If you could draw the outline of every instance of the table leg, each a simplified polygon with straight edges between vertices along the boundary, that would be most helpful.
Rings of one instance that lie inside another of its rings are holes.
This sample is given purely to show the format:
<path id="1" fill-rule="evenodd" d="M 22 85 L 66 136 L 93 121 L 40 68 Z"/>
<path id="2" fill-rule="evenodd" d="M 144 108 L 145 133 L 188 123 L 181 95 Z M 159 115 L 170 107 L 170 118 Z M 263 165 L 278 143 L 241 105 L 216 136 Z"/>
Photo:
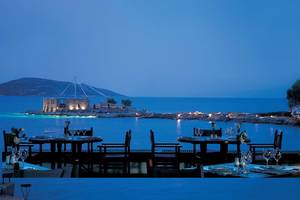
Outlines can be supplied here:
<path id="1" fill-rule="evenodd" d="M 228 159 L 228 143 L 225 142 L 220 144 L 220 149 L 221 157 L 224 158 L 225 161 L 229 160 Z"/>
<path id="2" fill-rule="evenodd" d="M 93 142 L 91 142 L 90 146 L 91 144 L 90 151 L 91 152 L 89 152 L 91 156 L 90 155 L 91 163 L 91 169 L 93 172 L 93 160 L 94 162 L 93 158 L 94 160 L 93 155 Z"/>
<path id="3" fill-rule="evenodd" d="M 50 144 L 51 158 L 51 169 L 55 169 L 55 155 L 56 151 L 55 153 L 56 149 L 56 143 L 52 142 Z"/>
<path id="4" fill-rule="evenodd" d="M 205 161 L 206 161 L 207 151 L 207 143 L 202 143 L 200 144 L 201 158 Z"/>
<path id="5" fill-rule="evenodd" d="M 61 168 L 62 166 L 61 157 L 62 159 L 62 143 L 58 142 L 60 143 L 57 143 L 57 155 L 58 159 L 57 160 L 58 164 L 58 168 Z"/>
<path id="6" fill-rule="evenodd" d="M 237 145 L 237 155 L 239 158 L 241 153 L 240 144 L 242 143 L 238 142 Z"/>
<path id="7" fill-rule="evenodd" d="M 39 146 L 39 157 L 38 155 L 40 162 L 40 166 L 42 166 L 42 145 L 44 144 L 40 143 Z"/>

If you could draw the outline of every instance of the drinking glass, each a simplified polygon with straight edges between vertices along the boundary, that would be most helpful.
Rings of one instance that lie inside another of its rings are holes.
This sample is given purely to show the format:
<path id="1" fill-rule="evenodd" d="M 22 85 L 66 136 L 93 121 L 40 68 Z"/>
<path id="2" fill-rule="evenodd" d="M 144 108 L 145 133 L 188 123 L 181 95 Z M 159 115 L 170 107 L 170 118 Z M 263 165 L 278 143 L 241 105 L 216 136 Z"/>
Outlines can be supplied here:
<path id="1" fill-rule="evenodd" d="M 250 152 L 249 150 L 246 155 L 246 162 L 248 165 L 252 163 L 252 158 L 253 160 L 252 154 L 251 150 Z"/>
<path id="2" fill-rule="evenodd" d="M 16 150 L 14 155 L 15 159 L 15 162 L 18 162 L 21 156 L 21 151 L 20 150 Z"/>
<path id="3" fill-rule="evenodd" d="M 22 161 L 22 167 L 24 167 L 24 162 L 27 157 L 27 154 L 28 156 L 27 150 L 23 150 L 21 153 L 21 156 L 20 157 Z"/>
<path id="4" fill-rule="evenodd" d="M 281 160 L 282 155 L 280 149 L 278 149 L 278 148 L 274 150 L 273 155 L 274 160 L 275 158 L 276 164 L 277 165 L 278 165 L 280 158 Z"/>
<path id="5" fill-rule="evenodd" d="M 240 165 L 242 170 L 241 172 L 243 173 L 247 173 L 247 153 L 241 153 Z"/>
<path id="6" fill-rule="evenodd" d="M 269 149 L 264 149 L 263 152 L 263 156 L 266 161 L 266 165 L 268 166 L 269 159 L 270 159 L 272 155 L 272 151 Z"/>

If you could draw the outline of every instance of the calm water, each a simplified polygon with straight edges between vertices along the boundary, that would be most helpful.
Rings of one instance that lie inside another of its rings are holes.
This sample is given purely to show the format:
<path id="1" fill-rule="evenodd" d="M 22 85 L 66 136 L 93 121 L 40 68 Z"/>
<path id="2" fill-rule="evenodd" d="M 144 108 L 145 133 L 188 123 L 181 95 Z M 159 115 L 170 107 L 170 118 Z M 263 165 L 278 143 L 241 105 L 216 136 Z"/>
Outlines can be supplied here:
<path id="1" fill-rule="evenodd" d="M 96 135 L 102 136 L 105 142 L 113 142 L 123 141 L 124 132 L 130 128 L 133 133 L 132 143 L 133 149 L 150 149 L 149 130 L 152 129 L 157 133 L 156 137 L 158 141 L 169 141 L 175 142 L 177 137 L 181 135 L 192 135 L 192 127 L 210 128 L 209 122 L 196 120 L 187 121 L 183 120 L 179 121 L 173 120 L 151 119 L 123 118 L 111 119 L 73 117 L 68 119 L 71 123 L 71 128 L 77 129 L 93 127 Z M 287 103 L 285 99 L 241 99 L 219 98 L 133 98 L 133 104 L 139 108 L 145 108 L 150 111 L 157 112 L 203 111 L 204 112 L 229 111 L 260 112 L 281 111 L 287 111 Z M 0 126 L 2 130 L 10 130 L 11 127 L 23 127 L 28 135 L 57 135 L 62 133 L 65 117 L 28 116 L 19 114 L 29 109 L 40 109 L 42 102 L 42 98 L 38 97 L 0 97 Z M 246 129 L 253 142 L 271 142 L 273 138 L 273 133 L 275 129 L 280 129 L 284 131 L 283 146 L 284 150 L 300 150 L 300 128 L 286 126 L 282 126 L 263 124 L 243 124 L 241 128 Z M 218 122 L 216 125 L 225 129 L 235 125 L 229 122 Z M 184 148 L 190 148 L 190 145 L 184 145 Z M 98 99 L 92 99 L 95 103 Z M 2 133 L 0 137 L 2 145 Z M 217 146 L 211 146 L 212 150 Z"/>

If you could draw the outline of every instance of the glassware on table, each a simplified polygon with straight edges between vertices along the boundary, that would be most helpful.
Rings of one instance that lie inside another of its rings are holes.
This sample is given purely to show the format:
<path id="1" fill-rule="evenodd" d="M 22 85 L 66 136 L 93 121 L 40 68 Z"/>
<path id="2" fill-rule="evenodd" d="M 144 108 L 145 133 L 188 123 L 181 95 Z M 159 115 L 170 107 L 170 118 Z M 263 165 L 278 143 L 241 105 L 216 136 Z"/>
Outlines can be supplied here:
<path id="1" fill-rule="evenodd" d="M 15 162 L 18 162 L 21 156 L 21 151 L 19 150 L 18 149 L 15 153 Z"/>
<path id="2" fill-rule="evenodd" d="M 263 152 L 263 156 L 266 161 L 266 165 L 268 166 L 270 158 L 272 157 L 272 151 L 269 149 L 264 149 Z"/>
<path id="3" fill-rule="evenodd" d="M 243 173 L 247 173 L 247 160 L 246 162 L 247 158 L 247 154 L 245 153 L 241 153 L 241 157 L 240 162 L 241 172 Z"/>
<path id="4" fill-rule="evenodd" d="M 273 153 L 273 157 L 276 162 L 276 165 L 278 165 L 280 158 L 281 160 L 282 154 L 279 148 L 276 148 Z"/>
<path id="5" fill-rule="evenodd" d="M 239 173 L 240 162 L 240 158 L 239 157 L 235 157 L 234 166 L 234 171 L 237 173 Z"/>
<path id="6" fill-rule="evenodd" d="M 252 152 L 250 151 L 248 151 L 246 155 L 246 158 L 245 158 L 247 165 L 251 164 L 253 160 Z"/>
<path id="7" fill-rule="evenodd" d="M 22 167 L 24 167 L 24 162 L 26 159 L 28 155 L 28 154 L 27 150 L 23 149 L 25 150 L 21 151 L 21 156 L 20 157 L 22 161 Z"/>

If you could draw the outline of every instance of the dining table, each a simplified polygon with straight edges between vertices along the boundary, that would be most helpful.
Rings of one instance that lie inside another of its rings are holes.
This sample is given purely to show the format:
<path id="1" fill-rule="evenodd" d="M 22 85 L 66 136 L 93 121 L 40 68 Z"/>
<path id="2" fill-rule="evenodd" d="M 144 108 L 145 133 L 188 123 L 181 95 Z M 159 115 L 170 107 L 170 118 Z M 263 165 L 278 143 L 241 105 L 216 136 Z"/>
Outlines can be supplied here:
<path id="1" fill-rule="evenodd" d="M 242 142 L 241 142 L 239 138 L 235 136 L 236 137 L 229 137 L 221 136 L 223 137 L 203 136 L 191 136 L 193 137 L 187 136 L 182 136 L 177 138 L 177 141 L 183 143 L 187 143 L 195 145 L 200 145 L 200 152 L 202 159 L 204 159 L 205 160 L 207 156 L 207 146 L 210 144 L 216 144 L 220 145 L 220 152 L 222 157 L 226 160 L 228 152 L 228 146 L 229 144 L 236 145 L 236 151 L 237 155 L 240 155 L 241 149 L 240 147 Z"/>
<path id="2" fill-rule="evenodd" d="M 55 167 L 55 162 L 58 161 L 58 166 L 60 169 L 61 165 L 60 159 L 64 156 L 62 156 L 62 145 L 65 144 L 71 144 L 71 147 L 72 161 L 78 160 L 80 158 L 82 151 L 82 146 L 83 144 L 87 144 L 91 146 L 88 153 L 91 155 L 93 154 L 93 144 L 99 142 L 103 140 L 101 137 L 91 136 L 60 136 L 62 137 L 57 136 L 53 137 L 54 136 L 34 136 L 28 139 L 33 144 L 38 144 L 39 146 L 39 152 L 41 156 L 43 152 L 43 145 L 48 144 L 50 144 L 51 164 L 51 168 L 54 169 Z M 40 163 L 42 163 L 42 159 L 40 156 Z"/>
<path id="3" fill-rule="evenodd" d="M 289 177 L 296 176 L 300 174 L 300 166 L 284 165 L 271 165 L 253 164 L 249 164 L 243 167 L 243 168 L 239 166 L 238 167 L 233 163 L 221 163 L 223 164 L 208 165 L 203 167 L 203 173 L 209 176 L 226 177 L 251 178 L 260 178 L 281 177 Z"/>

